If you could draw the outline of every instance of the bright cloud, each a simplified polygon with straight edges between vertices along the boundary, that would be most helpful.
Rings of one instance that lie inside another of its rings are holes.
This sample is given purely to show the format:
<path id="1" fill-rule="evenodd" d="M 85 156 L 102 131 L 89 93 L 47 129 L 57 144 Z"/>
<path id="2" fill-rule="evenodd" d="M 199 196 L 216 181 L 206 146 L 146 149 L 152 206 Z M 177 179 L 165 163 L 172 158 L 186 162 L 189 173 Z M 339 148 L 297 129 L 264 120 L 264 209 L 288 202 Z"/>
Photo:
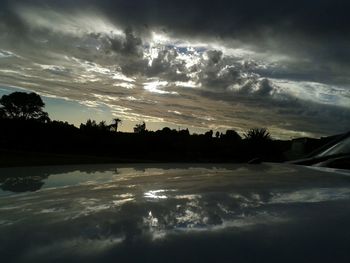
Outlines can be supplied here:
<path id="1" fill-rule="evenodd" d="M 207 24 L 208 32 L 184 15 L 191 9 L 183 9 L 184 21 L 188 21 L 188 26 L 173 18 L 173 31 L 167 22 L 167 17 L 148 24 L 142 24 L 143 13 L 133 17 L 129 25 L 122 14 L 117 18 L 109 13 L 101 1 L 100 6 L 81 8 L 68 4 L 60 8 L 54 5 L 40 5 L 18 4 L 11 7 L 14 22 L 11 26 L 0 16 L 0 28 L 4 33 L 0 33 L 0 85 L 15 86 L 45 94 L 78 102 L 90 108 L 106 107 L 112 115 L 132 121 L 148 121 L 160 124 L 207 129 L 235 129 L 241 132 L 250 127 L 267 127 L 281 137 L 286 137 L 309 134 L 320 135 L 342 132 L 349 128 L 350 110 L 350 91 L 346 68 L 340 67 L 340 61 L 329 58 L 330 63 L 319 66 L 322 57 L 307 55 L 293 46 L 283 45 L 284 39 L 264 28 L 253 36 L 242 33 L 233 25 L 237 37 L 231 37 L 219 28 L 212 28 L 213 24 Z M 248 28 L 248 22 L 243 19 L 242 29 Z M 222 20 L 218 19 L 210 23 L 221 25 Z M 313 41 L 310 46 L 318 48 Z M 301 38 L 301 44 L 308 40 Z M 189 6 L 197 1 L 191 0 Z"/>

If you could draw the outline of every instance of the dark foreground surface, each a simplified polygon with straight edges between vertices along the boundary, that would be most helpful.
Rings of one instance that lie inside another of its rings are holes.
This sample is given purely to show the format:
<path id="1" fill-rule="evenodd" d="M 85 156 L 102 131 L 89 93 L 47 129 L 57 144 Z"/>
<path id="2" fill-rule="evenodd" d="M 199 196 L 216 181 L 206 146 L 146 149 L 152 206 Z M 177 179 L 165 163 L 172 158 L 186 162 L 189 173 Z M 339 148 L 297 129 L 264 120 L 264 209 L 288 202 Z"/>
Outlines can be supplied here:
<path id="1" fill-rule="evenodd" d="M 144 165 L 129 164 L 124 165 L 99 165 L 15 168 L 0 168 L 0 248 L 1 262 L 350 262 L 350 171 L 312 168 L 282 164 L 238 165 L 158 165 L 154 164 Z"/>

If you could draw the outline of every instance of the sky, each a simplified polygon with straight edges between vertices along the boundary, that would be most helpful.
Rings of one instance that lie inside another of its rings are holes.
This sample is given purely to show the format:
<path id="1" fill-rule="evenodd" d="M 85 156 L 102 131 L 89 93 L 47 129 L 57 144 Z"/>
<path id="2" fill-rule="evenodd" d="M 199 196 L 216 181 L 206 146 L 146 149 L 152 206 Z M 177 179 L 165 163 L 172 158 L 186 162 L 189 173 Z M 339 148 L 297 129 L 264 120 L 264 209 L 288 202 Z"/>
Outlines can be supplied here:
<path id="1" fill-rule="evenodd" d="M 120 130 L 131 131 L 135 124 L 145 121 L 148 129 L 159 129 L 165 126 L 173 128 L 188 128 L 193 132 L 234 129 L 240 133 L 255 127 L 267 127 L 275 138 L 316 137 L 350 131 L 350 17 L 347 12 L 350 7 L 350 1 L 332 0 L 253 0 L 249 1 L 235 0 L 208 1 L 190 0 L 97 0 L 30 0 L 8 1 L 0 0 L 0 93 L 5 94 L 19 89 L 36 92 L 42 96 L 51 119 L 66 120 L 78 126 L 88 118 L 110 122 L 114 117 L 124 120 Z"/>

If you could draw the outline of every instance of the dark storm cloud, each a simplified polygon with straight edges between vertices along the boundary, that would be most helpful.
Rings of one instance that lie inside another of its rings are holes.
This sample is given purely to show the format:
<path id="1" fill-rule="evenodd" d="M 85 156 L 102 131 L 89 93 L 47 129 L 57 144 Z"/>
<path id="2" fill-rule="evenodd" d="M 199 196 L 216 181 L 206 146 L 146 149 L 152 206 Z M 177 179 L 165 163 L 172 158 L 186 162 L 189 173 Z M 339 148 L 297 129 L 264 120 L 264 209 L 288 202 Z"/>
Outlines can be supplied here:
<path id="1" fill-rule="evenodd" d="M 146 72 L 147 76 L 152 77 L 156 77 L 154 76 L 160 77 L 169 81 L 187 81 L 190 79 L 187 75 L 189 72 L 185 65 L 184 61 L 178 60 L 177 61 L 178 53 L 175 49 L 171 48 L 165 48 L 158 53 L 157 57 L 153 60 L 151 65 L 147 68 Z"/>
<path id="2" fill-rule="evenodd" d="M 339 36 L 344 33 L 348 33 L 349 29 L 348 24 L 349 20 L 347 11 L 350 5 L 347 1 L 337 0 L 311 0 L 307 1 L 297 0 L 289 0 L 283 1 L 273 0 L 253 1 L 235 0 L 237 1 L 227 0 L 218 1 L 182 0 L 175 1 L 165 0 L 136 0 L 132 1 L 124 0 L 116 0 L 102 1 L 90 1 L 90 2 L 108 12 L 112 16 L 126 24 L 135 23 L 142 25 L 155 25 L 168 26 L 183 31 L 203 33 L 218 34 L 222 36 L 229 36 L 258 31 L 263 29 L 272 30 L 272 32 L 283 32 L 288 29 L 288 33 L 295 32 L 308 33 L 312 32 L 314 36 L 333 35 Z"/>
<path id="3" fill-rule="evenodd" d="M 229 118 L 245 119 L 246 128 L 253 125 L 271 127 L 277 127 L 282 130 L 306 131 L 315 134 L 331 134 L 337 131 L 346 131 L 349 129 L 350 109 L 333 105 L 322 104 L 315 102 L 298 99 L 287 94 L 280 94 L 275 97 L 265 94 L 270 93 L 273 88 L 267 80 L 262 80 L 259 84 L 262 90 L 248 91 L 244 88 L 243 92 L 230 93 L 226 92 L 222 92 L 200 91 L 200 96 L 227 103 L 233 107 L 237 105 L 244 106 L 243 110 L 230 110 L 229 107 L 224 111 L 221 112 L 221 116 L 225 116 Z"/>
<path id="4" fill-rule="evenodd" d="M 93 106 L 99 103 L 110 106 L 118 116 L 141 121 L 144 113 L 160 121 L 164 119 L 172 123 L 214 128 L 219 127 L 243 129 L 255 126 L 270 126 L 280 133 L 290 131 L 323 134 L 345 131 L 349 127 L 350 111 L 349 106 L 350 90 L 349 65 L 350 22 L 347 13 L 350 3 L 343 1 L 320 0 L 300 1 L 255 0 L 251 1 L 147 0 L 80 0 L 74 1 L 36 0 L 0 1 L 0 76 L 3 83 L 80 101 Z M 157 35 L 169 39 L 157 41 Z"/>
<path id="5" fill-rule="evenodd" d="M 143 53 L 142 46 L 142 38 L 138 37 L 133 33 L 132 28 L 128 28 L 124 30 L 124 35 L 123 37 L 119 36 L 108 37 L 108 39 L 110 43 L 110 47 L 112 51 L 128 56 L 135 56 L 142 57 Z"/>
<path id="6" fill-rule="evenodd" d="M 263 31 L 274 33 L 293 34 L 303 34 L 309 37 L 327 37 L 331 36 L 339 39 L 348 37 L 349 30 L 349 19 L 348 12 L 350 5 L 349 1 L 339 0 L 287 0 L 283 1 L 273 0 L 256 0 L 252 1 L 236 0 L 209 1 L 193 0 L 179 0 L 175 1 L 167 0 L 83 0 L 71 1 L 45 0 L 23 0 L 14 2 L 15 4 L 22 3 L 28 5 L 33 5 L 58 8 L 62 10 L 67 10 L 85 7 L 97 8 L 105 12 L 111 18 L 125 25 L 141 27 L 157 26 L 192 34 L 204 34 L 233 37 L 241 35 L 251 35 L 258 32 L 263 33 Z M 3 7 L 13 6 L 14 1 L 0 1 Z"/>
<path id="7" fill-rule="evenodd" d="M 23 31 L 25 27 L 22 21 L 14 17 L 12 9 L 21 4 L 59 10 L 63 12 L 75 12 L 82 9 L 102 11 L 109 19 L 124 28 L 133 28 L 138 32 L 147 33 L 148 29 L 156 28 L 172 34 L 188 37 L 227 39 L 233 39 L 261 50 L 281 51 L 308 57 L 318 63 L 327 63 L 330 71 L 339 70 L 340 65 L 348 65 L 350 54 L 349 46 L 350 40 L 350 17 L 348 13 L 350 2 L 342 0 L 288 0 L 284 1 L 272 0 L 256 0 L 252 1 L 234 0 L 223 0 L 218 2 L 194 0 L 180 0 L 176 1 L 164 0 L 97 0 L 58 1 L 52 0 L 23 0 L 21 1 L 1 1 L 3 21 L 15 28 Z M 130 39 L 123 48 L 118 41 L 114 43 L 116 49 L 122 48 L 129 52 L 135 52 L 134 48 L 140 41 L 136 38 Z"/>

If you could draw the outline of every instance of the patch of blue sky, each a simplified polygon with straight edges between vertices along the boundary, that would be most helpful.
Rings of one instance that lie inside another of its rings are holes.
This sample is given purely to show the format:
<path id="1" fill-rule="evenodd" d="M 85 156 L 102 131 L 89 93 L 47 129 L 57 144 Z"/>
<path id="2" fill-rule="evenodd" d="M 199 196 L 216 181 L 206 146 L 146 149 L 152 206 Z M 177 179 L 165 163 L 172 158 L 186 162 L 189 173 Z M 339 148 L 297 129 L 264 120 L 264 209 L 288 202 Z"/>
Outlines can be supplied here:
<path id="1" fill-rule="evenodd" d="M 100 104 L 95 107 L 90 107 L 73 100 L 69 100 L 62 98 L 41 95 L 42 98 L 45 104 L 45 109 L 48 113 L 50 118 L 53 120 L 67 121 L 72 124 L 79 127 L 80 123 L 84 122 L 88 119 L 93 119 L 97 121 L 101 121 L 103 120 L 110 121 L 114 117 L 110 111 L 110 109 L 107 105 Z M 20 88 L 14 87 L 0 86 L 0 96 L 9 94 L 16 91 L 27 92 L 31 92 L 31 90 L 27 90 Z"/>
<path id="2" fill-rule="evenodd" d="M 9 51 L 0 49 L 0 58 L 5 58 L 14 57 L 17 56 L 13 53 Z"/>
<path id="3" fill-rule="evenodd" d="M 338 96 L 324 93 L 319 93 L 319 96 L 318 97 L 321 101 L 332 104 L 339 104 L 337 103 L 341 100 L 340 99 Z"/>

